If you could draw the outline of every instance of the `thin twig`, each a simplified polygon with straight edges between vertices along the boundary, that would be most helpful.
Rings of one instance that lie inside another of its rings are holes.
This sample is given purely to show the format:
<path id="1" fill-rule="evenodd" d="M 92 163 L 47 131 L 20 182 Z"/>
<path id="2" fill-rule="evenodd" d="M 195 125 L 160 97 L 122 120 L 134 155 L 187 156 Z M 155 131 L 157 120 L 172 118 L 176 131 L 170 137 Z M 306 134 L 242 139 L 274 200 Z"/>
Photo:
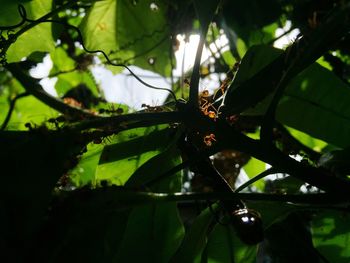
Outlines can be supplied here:
<path id="1" fill-rule="evenodd" d="M 321 156 L 321 154 L 320 153 L 313 150 L 307 146 L 302 143 L 293 136 L 287 129 L 287 128 L 280 123 L 278 122 L 275 123 L 275 124 L 278 130 L 281 132 L 287 137 L 288 141 L 288 142 L 292 143 L 296 147 L 307 154 L 310 158 L 310 159 L 314 161 L 319 159 Z"/>
<path id="2" fill-rule="evenodd" d="M 296 28 L 291 27 L 290 29 L 283 32 L 283 34 L 282 34 L 266 43 L 266 45 L 271 45 L 275 43 L 273 42 L 275 42 L 288 34 L 294 30 Z"/>
<path id="3" fill-rule="evenodd" d="M 25 10 L 23 6 L 19 5 L 19 12 L 23 20 L 27 22 L 32 22 L 22 28 L 13 35 L 14 38 L 16 39 L 21 35 L 32 28 L 41 23 L 44 22 L 49 19 L 49 18 L 54 16 L 60 12 L 65 10 L 77 3 L 74 1 L 68 1 L 67 3 L 62 5 L 48 13 L 44 15 L 38 19 L 34 20 L 28 19 L 25 12 L 23 13 L 21 12 L 20 7 L 22 6 L 23 10 Z"/>
<path id="4" fill-rule="evenodd" d="M 277 173 L 278 171 L 278 170 L 272 167 L 262 172 L 244 183 L 235 189 L 234 192 L 237 193 L 241 191 L 252 184 L 261 179 L 271 174 Z"/>
<path id="5" fill-rule="evenodd" d="M 68 28 L 74 29 L 78 35 L 79 41 L 85 51 L 86 52 L 92 54 L 100 53 L 104 56 L 108 63 L 114 66 L 123 67 L 127 69 L 140 83 L 150 88 L 160 90 L 164 90 L 170 93 L 174 97 L 175 101 L 177 100 L 175 95 L 173 91 L 169 89 L 157 87 L 149 84 L 144 81 L 135 74 L 129 67 L 124 64 L 119 63 L 115 63 L 109 59 L 106 53 L 102 50 L 88 50 L 84 44 L 82 34 L 80 30 L 76 27 L 70 24 L 57 20 L 47 19 L 68 7 L 76 3 L 73 1 L 69 1 L 67 4 L 63 5 L 49 13 L 36 20 L 31 20 L 27 18 L 24 7 L 20 5 L 19 7 L 19 11 L 22 18 L 24 20 L 31 23 L 25 26 L 15 33 L 16 34 L 11 35 L 12 39 L 14 40 L 22 34 L 40 23 L 48 22 L 60 24 Z M 8 43 L 8 45 L 2 49 L 2 53 L 5 53 L 13 41 Z M 157 45 L 164 41 L 164 39 L 159 43 Z"/>
<path id="6" fill-rule="evenodd" d="M 70 124 L 64 128 L 74 131 L 79 131 L 92 128 L 100 128 L 106 126 L 113 128 L 114 127 L 118 127 L 119 125 L 123 126 L 127 126 L 134 122 L 144 121 L 145 122 L 149 122 L 153 124 L 153 125 L 169 123 L 180 122 L 182 118 L 182 114 L 178 112 L 142 112 L 138 113 L 134 113 L 107 117 L 101 117 L 89 119 L 82 120 L 76 123 Z"/>
<path id="7" fill-rule="evenodd" d="M 71 28 L 77 32 L 79 41 L 83 48 L 85 52 L 92 54 L 101 53 L 106 60 L 110 65 L 119 67 L 123 67 L 129 71 L 131 75 L 142 84 L 147 87 L 158 90 L 163 90 L 169 92 L 173 97 L 176 102 L 177 100 L 175 93 L 171 90 L 166 88 L 157 87 L 152 85 L 144 81 L 133 72 L 127 65 L 120 63 L 116 63 L 109 58 L 106 53 L 102 50 L 91 50 L 87 49 L 83 41 L 83 37 L 81 31 L 76 27 L 70 24 L 65 23 L 61 21 L 55 20 L 48 20 L 44 22 L 50 22 L 60 24 L 65 27 L 67 28 Z"/>
<path id="8" fill-rule="evenodd" d="M 31 94 L 27 92 L 24 92 L 17 95 L 11 100 L 8 112 L 5 119 L 2 124 L 0 130 L 5 130 L 9 122 L 13 111 L 15 107 L 16 101 L 19 99 L 27 96 Z"/>
<path id="9" fill-rule="evenodd" d="M 98 116 L 93 115 L 91 112 L 71 106 L 62 102 L 62 101 L 44 91 L 42 87 L 38 82 L 38 81 L 31 77 L 25 74 L 17 63 L 5 64 L 5 68 L 10 71 L 13 76 L 17 79 L 26 90 L 27 92 L 31 94 L 44 103 L 48 105 L 54 109 L 64 114 L 74 118 L 78 117 L 89 118 L 98 118 Z"/>
<path id="10" fill-rule="evenodd" d="M 54 73 L 47 76 L 49 78 L 53 78 L 58 76 L 62 74 L 65 74 L 73 72 L 78 69 L 78 66 L 77 66 L 73 68 L 68 70 L 60 71 Z"/>
<path id="11" fill-rule="evenodd" d="M 200 37 L 199 43 L 197 49 L 194 66 L 193 67 L 192 74 L 190 82 L 189 103 L 192 107 L 197 108 L 198 108 L 198 95 L 199 89 L 200 69 L 200 63 L 203 49 L 205 41 L 206 35 L 206 31 L 204 32 L 205 31 L 201 32 Z"/>

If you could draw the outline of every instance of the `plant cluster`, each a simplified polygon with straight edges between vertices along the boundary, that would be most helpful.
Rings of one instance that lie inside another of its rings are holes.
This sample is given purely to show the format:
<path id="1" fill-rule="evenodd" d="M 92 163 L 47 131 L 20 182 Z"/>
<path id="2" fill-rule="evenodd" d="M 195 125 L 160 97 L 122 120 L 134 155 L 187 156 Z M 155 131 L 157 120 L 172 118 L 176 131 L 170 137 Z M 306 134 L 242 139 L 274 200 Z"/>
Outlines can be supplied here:
<path id="1" fill-rule="evenodd" d="M 0 136 L 0 160 L 2 171 L 0 247 L 2 262 L 265 262 L 348 262 L 350 233 L 348 224 L 350 193 L 349 165 L 350 127 L 350 88 L 350 3 L 346 1 L 250 0 L 243 1 L 101 0 L 66 1 L 62 0 L 4 0 L 0 14 Z M 125 104 L 108 102 L 100 85 L 92 72 L 98 66 L 117 74 L 129 74 L 138 81 L 140 90 L 152 89 L 169 94 L 162 105 L 142 104 L 139 111 Z M 188 42 L 193 34 L 200 36 L 192 70 L 174 77 L 175 53 L 180 47 L 180 35 Z M 55 80 L 55 97 L 43 89 L 43 80 L 33 77 L 33 69 L 49 58 L 53 65 L 46 80 Z M 171 82 L 170 88 L 156 87 L 135 73 L 133 66 L 150 71 Z M 294 30 L 301 32 L 283 49 L 274 48 L 273 44 Z M 214 92 L 200 88 L 200 80 L 218 79 Z M 274 33 L 290 24 L 290 28 L 276 38 Z M 209 58 L 202 62 L 203 47 L 209 50 Z M 246 174 L 250 180 L 239 184 L 242 174 Z M 227 44 L 222 46 L 219 39 L 227 38 Z"/>

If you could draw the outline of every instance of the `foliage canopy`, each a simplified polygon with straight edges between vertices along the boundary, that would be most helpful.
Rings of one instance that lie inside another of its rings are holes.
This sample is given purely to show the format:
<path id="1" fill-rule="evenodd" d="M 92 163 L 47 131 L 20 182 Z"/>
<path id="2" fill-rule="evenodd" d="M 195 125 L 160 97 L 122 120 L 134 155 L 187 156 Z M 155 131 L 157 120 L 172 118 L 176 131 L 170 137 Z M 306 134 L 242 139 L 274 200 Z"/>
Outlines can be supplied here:
<path id="1" fill-rule="evenodd" d="M 350 255 L 349 201 L 350 91 L 350 2 L 337 0 L 200 1 L 144 0 L 3 0 L 0 15 L 0 159 L 2 170 L 0 250 L 3 262 L 271 262 L 348 262 Z M 139 111 L 128 105 L 107 101 L 102 87 L 96 80 L 92 70 L 97 66 L 116 74 L 129 74 L 138 81 L 140 93 L 152 89 L 169 94 L 162 105 L 152 106 L 144 104 Z M 200 36 L 193 68 L 180 76 L 174 76 L 175 54 L 193 34 Z M 43 81 L 33 76 L 33 69 L 49 58 L 53 63 L 46 80 L 55 80 L 54 96 L 45 91 Z M 171 83 L 169 88 L 154 86 L 133 71 L 137 67 L 152 72 Z M 282 49 L 273 48 L 274 43 L 295 29 L 301 32 Z M 209 80 L 217 86 L 213 92 L 199 87 L 201 80 Z M 210 56 L 201 62 L 203 46 L 209 50 Z M 250 178 L 246 183 L 239 183 L 244 174 Z M 276 37 L 275 33 L 282 28 L 285 33 Z"/>

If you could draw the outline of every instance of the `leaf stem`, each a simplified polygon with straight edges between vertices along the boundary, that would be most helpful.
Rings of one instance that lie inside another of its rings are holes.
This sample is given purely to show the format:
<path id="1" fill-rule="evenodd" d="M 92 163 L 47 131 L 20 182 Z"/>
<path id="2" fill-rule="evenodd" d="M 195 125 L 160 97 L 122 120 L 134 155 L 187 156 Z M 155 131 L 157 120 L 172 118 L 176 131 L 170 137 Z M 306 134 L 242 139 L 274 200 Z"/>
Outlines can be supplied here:
<path id="1" fill-rule="evenodd" d="M 9 122 L 13 111 L 15 107 L 16 101 L 19 99 L 27 96 L 30 95 L 28 92 L 24 92 L 17 95 L 11 100 L 9 109 L 5 119 L 2 124 L 0 130 L 5 130 L 7 125 Z"/>
<path id="2" fill-rule="evenodd" d="M 53 10 L 45 15 L 44 15 L 38 19 L 35 20 L 31 20 L 26 17 L 25 12 L 24 15 L 21 13 L 19 14 L 21 15 L 23 20 L 25 21 L 32 22 L 26 25 L 14 34 L 13 36 L 15 39 L 27 31 L 39 24 L 46 21 L 46 20 L 64 10 L 72 6 L 77 3 L 74 1 L 67 1 L 67 3 Z"/>
<path id="3" fill-rule="evenodd" d="M 39 83 L 33 78 L 25 74 L 20 67 L 18 63 L 11 63 L 6 65 L 5 64 L 5 68 L 10 71 L 13 76 L 17 79 L 26 90 L 27 92 L 31 94 L 39 100 L 48 105 L 59 112 L 74 118 L 78 117 L 89 118 L 96 118 L 96 116 L 89 112 L 85 110 L 70 106 L 67 104 L 45 92 Z"/>
<path id="4" fill-rule="evenodd" d="M 272 168 L 266 170 L 257 175 L 241 185 L 234 190 L 235 193 L 237 193 L 241 191 L 255 182 L 271 174 L 277 173 L 278 171 L 278 170 L 272 167 Z"/>
<path id="5" fill-rule="evenodd" d="M 77 131 L 93 128 L 110 127 L 113 129 L 113 127 L 122 126 L 127 126 L 133 123 L 137 122 L 142 121 L 143 125 L 151 126 L 152 125 L 165 124 L 169 123 L 180 122 L 182 118 L 182 114 L 178 112 L 143 112 L 137 113 L 126 114 L 108 117 L 98 117 L 91 119 L 86 119 L 66 126 L 66 129 Z"/>

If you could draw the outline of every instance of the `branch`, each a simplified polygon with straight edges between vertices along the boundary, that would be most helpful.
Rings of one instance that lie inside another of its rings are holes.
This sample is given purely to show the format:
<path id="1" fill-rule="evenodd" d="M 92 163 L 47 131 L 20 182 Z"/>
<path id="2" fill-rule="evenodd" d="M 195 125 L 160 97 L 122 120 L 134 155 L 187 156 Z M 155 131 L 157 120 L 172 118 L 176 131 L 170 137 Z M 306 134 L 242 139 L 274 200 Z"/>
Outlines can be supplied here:
<path id="1" fill-rule="evenodd" d="M 280 123 L 278 122 L 277 121 L 275 125 L 279 131 L 287 138 L 288 142 L 292 144 L 294 146 L 307 154 L 310 158 L 310 159 L 314 161 L 319 159 L 321 156 L 321 154 L 320 153 L 315 151 L 302 143 L 293 136 L 287 129 L 287 128 Z"/>
<path id="2" fill-rule="evenodd" d="M 181 122 L 182 118 L 182 113 L 178 112 L 143 112 L 141 113 L 136 113 L 126 114 L 108 117 L 98 117 L 91 119 L 87 119 L 79 121 L 79 122 L 67 125 L 65 128 L 70 130 L 81 131 L 87 129 L 94 128 L 111 127 L 111 129 L 116 128 L 119 126 L 129 126 L 136 122 L 139 126 L 136 127 L 143 127 L 161 124 L 172 123 L 177 122 Z M 136 128 L 133 125 L 132 128 Z"/>
<path id="3" fill-rule="evenodd" d="M 331 205 L 347 204 L 350 200 L 339 195 L 325 194 L 287 194 L 283 195 L 271 194 L 249 193 L 216 192 L 204 193 L 195 193 L 191 192 L 187 193 L 162 193 L 148 192 L 128 190 L 123 187 L 112 186 L 95 189 L 83 189 L 74 191 L 60 192 L 64 196 L 77 197 L 87 195 L 89 196 L 88 200 L 92 200 L 93 205 L 97 207 L 103 207 L 101 203 L 106 203 L 111 205 L 120 206 L 120 201 L 126 201 L 128 204 L 139 205 L 150 203 L 167 202 L 179 202 L 201 200 L 220 200 L 233 201 L 239 199 L 250 201 L 261 201 L 284 202 L 289 202 L 297 204 Z M 88 206 L 92 204 L 84 204 Z"/>
<path id="4" fill-rule="evenodd" d="M 283 37 L 290 33 L 297 28 L 291 27 L 291 28 L 283 32 L 282 34 L 266 43 L 268 45 L 272 45 L 277 41 Z M 281 26 L 282 28 L 282 25 Z"/>
<path id="5" fill-rule="evenodd" d="M 207 178 L 213 178 L 216 182 L 212 185 L 213 191 L 233 193 L 234 192 L 232 188 L 226 180 L 213 165 L 209 157 L 205 155 L 205 153 L 201 151 L 191 142 L 190 138 L 187 137 L 187 141 L 183 140 L 179 143 L 179 147 L 182 152 L 186 155 L 186 159 L 187 157 L 193 169 L 200 174 L 204 175 Z M 226 202 L 222 201 L 221 204 L 226 210 L 229 214 L 235 208 L 240 209 L 245 208 L 245 204 L 241 200 L 237 199 L 230 202 Z"/>
<path id="6" fill-rule="evenodd" d="M 190 83 L 189 106 L 189 108 L 198 108 L 198 95 L 200 72 L 200 63 L 203 49 L 205 42 L 207 31 L 216 11 L 220 1 L 218 0 L 208 0 L 204 1 L 195 0 L 193 2 L 195 11 L 196 11 L 200 25 L 200 38 L 197 50 L 191 78 Z"/>
<path id="7" fill-rule="evenodd" d="M 257 181 L 271 174 L 277 173 L 278 171 L 278 170 L 272 167 L 272 168 L 266 170 L 257 175 L 241 185 L 234 190 L 235 193 L 238 193 L 252 184 Z"/>
<path id="8" fill-rule="evenodd" d="M 74 117 L 87 118 L 96 118 L 96 116 L 89 112 L 85 110 L 73 107 L 68 105 L 64 103 L 60 100 L 52 96 L 44 91 L 39 83 L 33 78 L 25 74 L 17 63 L 11 63 L 6 65 L 5 64 L 5 68 L 10 71 L 13 76 L 17 79 L 26 90 L 27 92 L 31 94 L 39 100 L 48 105 L 54 109 L 66 115 Z"/>
<path id="9" fill-rule="evenodd" d="M 231 149 L 237 150 L 248 154 L 271 165 L 282 173 L 286 173 L 323 190 L 335 193 L 340 193 L 349 196 L 350 194 L 350 181 L 336 176 L 320 168 L 316 168 L 304 163 L 301 163 L 287 156 L 280 151 L 273 145 L 267 148 L 261 141 L 254 140 L 236 130 L 235 128 L 229 125 L 226 121 L 219 118 L 214 122 L 196 110 L 184 115 L 184 121 L 187 127 L 190 129 L 204 133 L 214 133 L 218 150 Z"/>
<path id="10" fill-rule="evenodd" d="M 26 15 L 25 8 L 21 5 L 19 5 L 19 12 L 22 19 L 26 22 L 30 22 L 31 23 L 27 25 L 22 28 L 13 35 L 14 38 L 16 39 L 21 35 L 32 28 L 39 24 L 43 22 L 46 22 L 49 18 L 54 16 L 58 14 L 58 13 L 67 9 L 77 3 L 74 1 L 67 1 L 67 3 L 55 9 L 43 16 L 38 19 L 34 20 L 28 19 Z"/>
<path id="11" fill-rule="evenodd" d="M 28 92 L 24 92 L 17 95 L 11 100 L 8 112 L 4 121 L 2 125 L 1 126 L 0 131 L 5 130 L 5 129 L 7 125 L 10 120 L 12 113 L 15 107 L 16 101 L 19 99 L 27 96 L 30 95 Z"/>
<path id="12" fill-rule="evenodd" d="M 108 127 L 108 131 L 113 133 L 113 131 L 119 131 L 121 125 L 123 130 L 130 129 L 137 127 L 144 127 L 161 124 L 169 123 L 180 122 L 183 114 L 178 112 L 148 112 L 128 114 L 106 117 L 97 116 L 88 111 L 78 108 L 73 107 L 52 96 L 44 91 L 37 80 L 25 74 L 21 69 L 18 64 L 12 63 L 5 66 L 22 85 L 26 89 L 27 93 L 31 94 L 44 103 L 61 113 L 69 116 L 73 119 L 79 119 L 79 122 L 71 124 L 65 126 L 65 129 L 73 131 L 81 131 L 86 129 L 95 128 Z"/>
<path id="13" fill-rule="evenodd" d="M 21 36 L 21 35 L 37 25 L 43 22 L 47 22 L 48 18 L 49 18 L 56 15 L 60 12 L 77 3 L 74 1 L 68 1 L 67 3 L 53 10 L 52 11 L 36 20 L 29 19 L 28 20 L 26 11 L 23 5 L 18 5 L 18 11 L 22 19 L 18 24 L 10 26 L 2 26 L 1 25 L 0 30 L 13 30 L 21 26 L 27 22 L 31 22 L 30 23 L 24 26 L 15 33 L 10 35 L 8 41 L 6 41 L 2 48 L 1 53 L 5 54 L 8 49 L 11 45 L 11 44 L 15 42 L 17 38 Z"/>

